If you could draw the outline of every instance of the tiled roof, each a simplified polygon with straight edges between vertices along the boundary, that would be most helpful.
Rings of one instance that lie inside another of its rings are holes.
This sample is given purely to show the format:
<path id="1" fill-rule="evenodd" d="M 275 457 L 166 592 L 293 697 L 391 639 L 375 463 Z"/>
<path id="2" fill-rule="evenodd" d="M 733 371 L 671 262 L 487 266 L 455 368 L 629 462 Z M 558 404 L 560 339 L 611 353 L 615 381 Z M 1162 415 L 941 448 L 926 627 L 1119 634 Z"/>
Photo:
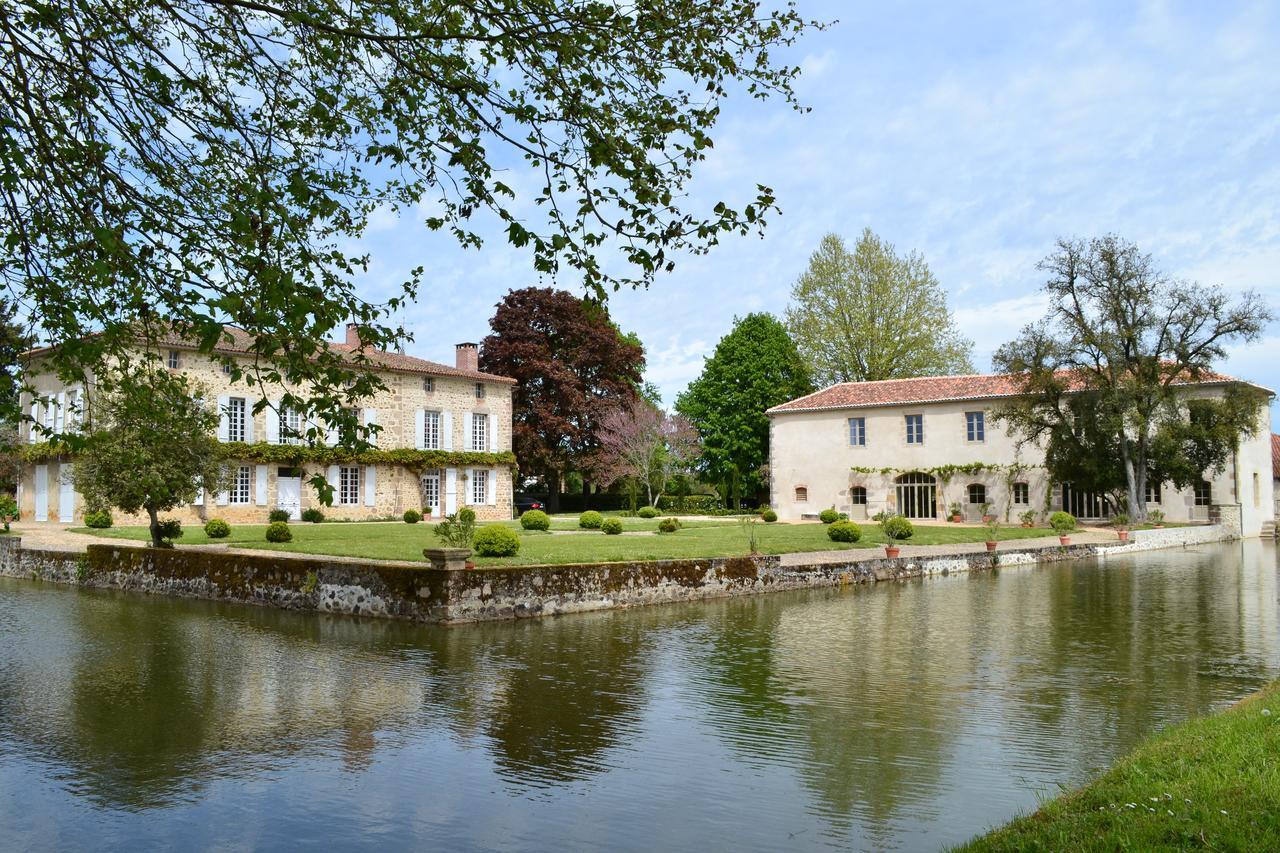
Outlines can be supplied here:
<path id="1" fill-rule="evenodd" d="M 1280 435 L 1272 433 L 1271 436 L 1272 460 L 1273 464 L 1273 477 L 1280 481 Z"/>
<path id="2" fill-rule="evenodd" d="M 768 414 L 908 404 L 1003 398 L 1018 396 L 1021 390 L 1015 380 L 1003 375 L 967 375 L 908 378 L 865 382 L 840 383 L 769 409 Z M 1239 381 L 1221 374 L 1208 373 L 1200 381 L 1203 385 Z"/>
<path id="3" fill-rule="evenodd" d="M 467 370 L 403 354 L 381 350 L 366 350 L 365 355 L 374 365 L 397 371 L 439 376 L 452 376 L 515 385 L 517 380 L 502 376 L 478 371 Z M 224 336 L 213 352 L 228 354 L 250 352 L 253 337 L 247 331 L 231 326 L 224 326 Z M 174 333 L 167 333 L 160 338 L 159 343 L 163 346 L 186 349 L 196 349 L 195 343 Z M 350 353 L 355 348 L 345 343 L 329 342 L 328 346 L 332 351 Z M 29 351 L 25 356 L 36 355 L 50 348 Z"/>

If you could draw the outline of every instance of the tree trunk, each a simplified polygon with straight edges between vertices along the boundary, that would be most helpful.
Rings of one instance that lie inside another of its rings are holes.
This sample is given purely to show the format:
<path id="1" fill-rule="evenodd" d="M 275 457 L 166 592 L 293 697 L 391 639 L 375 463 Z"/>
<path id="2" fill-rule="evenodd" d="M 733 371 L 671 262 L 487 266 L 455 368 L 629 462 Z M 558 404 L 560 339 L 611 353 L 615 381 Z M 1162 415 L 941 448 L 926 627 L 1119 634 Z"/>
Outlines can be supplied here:
<path id="1" fill-rule="evenodd" d="M 558 472 L 553 472 L 549 471 L 544 473 L 544 480 L 547 486 L 547 509 L 550 514 L 557 514 L 560 510 L 560 489 L 559 476 Z"/>
<path id="2" fill-rule="evenodd" d="M 158 512 L 153 506 L 146 507 L 149 518 L 149 530 L 152 541 L 152 546 L 158 548 L 163 546 L 163 542 L 160 533 L 160 524 L 158 518 Z"/>

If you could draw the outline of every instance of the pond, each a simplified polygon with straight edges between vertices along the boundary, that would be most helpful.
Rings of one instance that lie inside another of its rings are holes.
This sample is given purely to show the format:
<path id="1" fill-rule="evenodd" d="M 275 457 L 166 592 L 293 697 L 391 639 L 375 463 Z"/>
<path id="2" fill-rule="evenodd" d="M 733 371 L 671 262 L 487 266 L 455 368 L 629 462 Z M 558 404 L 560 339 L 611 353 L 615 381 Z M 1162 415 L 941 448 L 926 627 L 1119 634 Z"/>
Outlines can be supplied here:
<path id="1" fill-rule="evenodd" d="M 936 849 L 1006 820 L 1060 789 L 1088 780 L 1158 727 L 1221 708 L 1280 674 L 1276 549 L 1252 541 L 977 575 L 507 623 L 441 628 L 104 592 L 0 578 L 0 849 L 262 848 L 516 850 L 607 848 L 624 850 Z"/>

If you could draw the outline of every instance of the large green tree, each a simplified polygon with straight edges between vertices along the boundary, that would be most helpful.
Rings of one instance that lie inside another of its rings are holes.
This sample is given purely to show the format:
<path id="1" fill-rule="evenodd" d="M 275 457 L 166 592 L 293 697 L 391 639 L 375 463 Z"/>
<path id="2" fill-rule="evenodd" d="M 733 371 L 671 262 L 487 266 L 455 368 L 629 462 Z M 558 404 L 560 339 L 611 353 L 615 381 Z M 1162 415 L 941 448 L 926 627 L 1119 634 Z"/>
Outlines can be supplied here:
<path id="1" fill-rule="evenodd" d="M 214 492 L 221 490 L 226 478 L 223 453 L 214 436 L 219 417 L 198 399 L 199 389 L 190 387 L 183 376 L 148 366 L 118 375 L 110 392 L 98 396 L 85 427 L 87 434 L 74 468 L 75 483 L 89 506 L 114 507 L 128 513 L 147 512 L 153 545 L 163 545 L 158 514 L 195 500 L 199 487 Z"/>
<path id="2" fill-rule="evenodd" d="M 817 382 L 823 384 L 974 372 L 971 361 L 973 343 L 960 334 L 947 307 L 946 294 L 919 252 L 900 256 L 891 245 L 866 228 L 851 252 L 839 235 L 827 234 L 811 257 L 808 268 L 793 285 L 785 323 Z"/>
<path id="3" fill-rule="evenodd" d="M 1024 394 L 995 412 L 1021 440 L 1042 443 L 1052 475 L 1082 488 L 1122 493 L 1121 504 L 1133 520 L 1146 518 L 1145 489 L 1150 478 L 1184 487 L 1225 465 L 1241 436 L 1256 432 L 1262 397 L 1247 387 L 1227 385 L 1227 393 L 1214 399 L 1195 392 L 1194 384 L 1215 380 L 1214 364 L 1223 360 L 1229 343 L 1256 340 L 1273 315 L 1255 292 L 1233 297 L 1223 289 L 1169 278 L 1134 244 L 1113 235 L 1090 240 L 1064 239 L 1038 267 L 1049 275 L 1044 288 L 1050 303 L 1048 314 L 994 354 L 996 368 L 1016 380 Z"/>
<path id="4" fill-rule="evenodd" d="M 735 321 L 733 329 L 719 341 L 712 356 L 706 359 L 702 373 L 677 399 L 675 409 L 692 423 L 702 442 L 701 464 L 703 476 L 722 485 L 731 503 L 736 506 L 743 494 L 757 492 L 764 484 L 763 470 L 769 458 L 769 422 L 765 412 L 768 408 L 813 391 L 808 370 L 782 323 L 768 313 L 753 313 Z"/>
<path id="5" fill-rule="evenodd" d="M 20 460 L 16 448 L 20 415 L 19 409 L 21 382 L 19 371 L 19 355 L 31 346 L 31 338 L 25 325 L 16 316 L 15 306 L 0 294 L 0 495 L 13 493 L 16 488 Z"/>
<path id="6" fill-rule="evenodd" d="M 480 353 L 480 368 L 518 381 L 513 390 L 513 446 L 523 474 L 541 477 L 546 482 L 552 511 L 558 509 L 558 497 L 565 475 L 570 471 L 590 471 L 600 445 L 602 423 L 614 410 L 631 408 L 639 397 L 646 358 L 637 338 L 621 334 L 602 305 L 561 290 L 533 287 L 510 291 L 498 305 Z"/>
<path id="7" fill-rule="evenodd" d="M 176 331 L 210 352 L 229 323 L 252 333 L 246 371 L 252 380 L 309 388 L 319 412 L 350 435 L 356 419 L 345 407 L 378 386 L 373 374 L 352 374 L 350 355 L 325 347 L 331 332 L 349 319 L 361 324 L 363 345 L 387 349 L 403 336 L 388 318 L 416 294 L 419 269 L 386 302 L 369 303 L 356 285 L 369 260 L 357 247 L 373 210 L 416 215 L 463 247 L 478 248 L 488 228 L 528 253 L 538 274 L 566 273 L 599 297 L 614 287 L 646 284 L 684 252 L 702 253 L 724 235 L 757 231 L 776 208 L 773 191 L 757 184 L 741 202 L 693 205 L 687 186 L 710 147 L 723 100 L 731 95 L 779 99 L 797 109 L 792 86 L 799 69 L 776 60 L 810 25 L 788 4 L 768 9 L 760 1 L 611 3 L 600 0 L 347 0 L 15 0 L 0 4 L 0 279 L 38 323 L 41 343 L 61 345 L 50 357 L 53 368 L 77 376 L 144 338 Z"/>

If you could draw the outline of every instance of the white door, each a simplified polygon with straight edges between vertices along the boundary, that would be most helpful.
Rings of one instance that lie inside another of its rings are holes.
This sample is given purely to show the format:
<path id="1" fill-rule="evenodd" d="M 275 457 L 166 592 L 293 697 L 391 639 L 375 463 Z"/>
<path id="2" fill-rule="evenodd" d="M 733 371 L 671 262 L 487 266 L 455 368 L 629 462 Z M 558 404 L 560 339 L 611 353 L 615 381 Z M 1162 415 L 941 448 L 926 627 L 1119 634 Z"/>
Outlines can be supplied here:
<path id="1" fill-rule="evenodd" d="M 301 477 L 277 477 L 277 507 L 289 511 L 291 520 L 300 520 Z"/>
<path id="2" fill-rule="evenodd" d="M 440 476 L 438 472 L 423 474 L 421 492 L 423 499 L 423 506 L 431 509 L 433 517 L 441 517 L 443 513 L 440 490 Z"/>
<path id="3" fill-rule="evenodd" d="M 63 463 L 60 467 L 59 488 L 59 513 L 58 520 L 62 523 L 70 523 L 74 521 L 75 496 L 73 472 L 72 465 Z"/>
<path id="4" fill-rule="evenodd" d="M 48 489 L 48 467 L 44 465 L 37 465 L 34 470 L 35 508 L 35 521 L 48 521 L 48 504 L 49 500 Z"/>

